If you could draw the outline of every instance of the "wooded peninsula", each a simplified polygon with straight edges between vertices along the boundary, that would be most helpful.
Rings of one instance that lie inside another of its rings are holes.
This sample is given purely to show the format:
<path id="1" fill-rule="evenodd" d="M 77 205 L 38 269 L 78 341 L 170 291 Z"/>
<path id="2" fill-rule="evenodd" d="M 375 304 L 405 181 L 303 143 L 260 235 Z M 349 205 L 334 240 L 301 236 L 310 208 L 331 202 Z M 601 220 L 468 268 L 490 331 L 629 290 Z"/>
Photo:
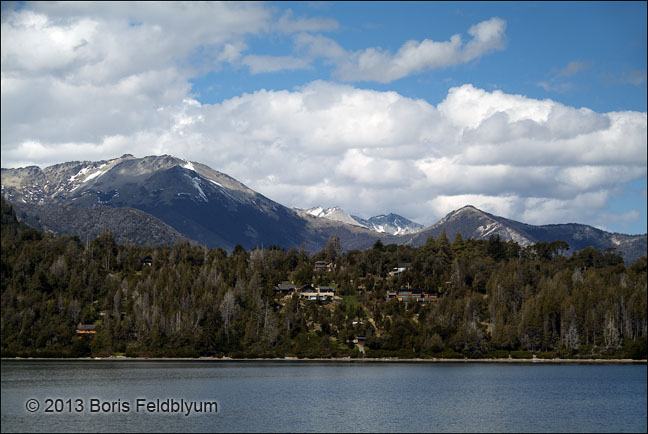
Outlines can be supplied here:
<path id="1" fill-rule="evenodd" d="M 267 246 L 248 251 L 238 245 L 231 253 L 185 242 L 169 246 L 119 245 L 108 230 L 92 241 L 73 236 L 45 234 L 20 222 L 12 206 L 2 200 L 1 292 L 1 357 L 164 357 L 305 358 L 500 358 L 647 359 L 647 256 L 626 267 L 619 251 L 589 248 L 573 253 L 565 241 L 545 242 L 523 247 L 512 241 L 463 239 L 459 233 L 452 241 L 443 233 L 420 247 L 376 244 L 371 249 L 344 251 L 334 235 L 322 251 L 312 254 L 302 249 Z"/>

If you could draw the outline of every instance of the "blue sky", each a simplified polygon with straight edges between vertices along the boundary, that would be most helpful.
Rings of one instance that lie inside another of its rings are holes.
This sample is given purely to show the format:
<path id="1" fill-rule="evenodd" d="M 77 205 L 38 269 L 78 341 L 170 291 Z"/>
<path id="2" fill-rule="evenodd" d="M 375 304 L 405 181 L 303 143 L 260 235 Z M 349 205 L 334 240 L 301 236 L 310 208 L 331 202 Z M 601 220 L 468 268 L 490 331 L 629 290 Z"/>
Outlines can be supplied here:
<path id="1" fill-rule="evenodd" d="M 180 4 L 168 3 L 2 3 L 2 167 L 55 164 L 62 161 L 111 159 L 127 152 L 140 156 L 165 153 L 208 164 L 288 207 L 337 206 L 362 217 L 393 211 L 423 224 L 432 224 L 448 212 L 470 203 L 495 214 L 534 224 L 577 222 L 625 233 L 646 233 L 646 2 L 304 2 Z"/>
<path id="2" fill-rule="evenodd" d="M 317 15 L 331 18 L 339 23 L 338 29 L 326 32 L 348 51 L 376 47 L 395 52 L 408 40 L 447 40 L 451 34 L 462 33 L 465 37 L 468 27 L 496 16 L 506 19 L 506 49 L 483 57 L 472 63 L 428 71 L 384 84 L 370 81 L 358 82 L 355 86 L 386 91 L 394 90 L 405 96 L 424 99 L 437 104 L 446 96 L 449 87 L 469 83 L 483 89 L 495 89 L 539 99 L 550 98 L 575 107 L 587 107 L 600 112 L 619 110 L 646 111 L 645 75 L 646 65 L 646 2 L 575 2 L 557 3 L 491 2 L 431 3 L 421 2 L 373 3 L 369 5 L 365 2 L 324 2 L 317 8 L 306 2 L 277 2 L 274 7 L 289 9 L 297 16 Z M 308 70 L 287 70 L 272 74 L 241 75 L 246 70 L 229 65 L 220 70 L 191 79 L 197 99 L 207 104 L 262 88 L 279 90 L 307 84 L 312 81 L 331 78 L 332 67 L 319 60 Z M 292 38 L 286 34 L 254 38 L 249 42 L 251 51 L 278 56 L 293 54 Z"/>

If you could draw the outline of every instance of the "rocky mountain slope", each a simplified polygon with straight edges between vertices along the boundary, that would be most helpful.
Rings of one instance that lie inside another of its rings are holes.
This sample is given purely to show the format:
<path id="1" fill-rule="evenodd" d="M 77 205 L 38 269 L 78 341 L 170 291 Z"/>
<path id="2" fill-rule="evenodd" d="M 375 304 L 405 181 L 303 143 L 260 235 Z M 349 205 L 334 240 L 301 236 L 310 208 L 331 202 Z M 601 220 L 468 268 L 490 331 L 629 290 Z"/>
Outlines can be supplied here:
<path id="1" fill-rule="evenodd" d="M 405 239 L 400 239 L 403 243 L 418 246 L 423 245 L 429 236 L 437 237 L 444 230 L 451 241 L 457 233 L 461 233 L 464 238 L 488 239 L 492 236 L 498 236 L 505 241 L 513 240 L 522 246 L 530 245 L 538 242 L 549 242 L 560 240 L 569 243 L 571 251 L 577 251 L 589 246 L 594 247 L 602 251 L 608 248 L 614 248 L 623 253 L 626 262 L 630 263 L 646 254 L 647 244 L 647 235 L 629 235 L 607 232 L 590 226 L 575 223 L 534 226 L 490 214 L 469 205 L 451 212 L 438 222 Z"/>
<path id="2" fill-rule="evenodd" d="M 394 213 L 389 213 L 391 214 L 374 216 L 366 220 L 355 216 L 352 217 L 366 227 L 377 232 L 384 233 L 388 233 L 394 235 L 403 235 L 417 233 L 425 227 L 418 223 L 412 221 Z"/>
<path id="3" fill-rule="evenodd" d="M 306 214 L 318 218 L 323 218 L 344 223 L 347 224 L 367 228 L 364 224 L 338 207 L 324 208 L 319 206 L 304 210 L 298 209 L 294 209 L 302 215 Z"/>
<path id="4" fill-rule="evenodd" d="M 191 240 L 157 218 L 145 212 L 132 208 L 115 208 L 107 206 L 82 207 L 51 204 L 30 204 L 17 202 L 13 204 L 19 218 L 26 223 L 44 232 L 49 232 L 59 235 L 63 234 L 80 236 L 85 241 L 94 239 L 105 231 L 111 232 L 117 242 L 121 244 L 155 245 L 172 245 L 178 242 Z"/>
<path id="5" fill-rule="evenodd" d="M 306 214 L 319 218 L 323 218 L 369 229 L 375 232 L 393 235 L 401 235 L 415 233 L 424 228 L 424 226 L 409 220 L 399 215 L 391 213 L 387 215 L 379 215 L 366 219 L 348 214 L 339 207 L 324 208 L 319 206 L 304 210 L 295 209 L 303 215 Z"/>
<path id="6" fill-rule="evenodd" d="M 394 243 L 418 246 L 424 244 L 429 236 L 437 237 L 443 229 L 451 240 L 459 232 L 466 238 L 485 239 L 498 234 L 502 240 L 512 240 L 524 246 L 541 241 L 565 240 L 574 252 L 590 245 L 601 250 L 615 248 L 624 253 L 627 263 L 646 255 L 646 235 L 629 235 L 610 233 L 582 224 L 569 224 L 534 226 L 490 214 L 469 205 L 452 212 L 435 224 L 417 231 L 417 224 L 394 214 L 378 216 L 365 220 L 351 216 L 338 208 L 301 210 L 290 209 L 252 190 L 231 177 L 201 164 L 166 155 L 136 158 L 128 154 L 115 159 L 95 162 L 67 162 L 42 169 L 35 166 L 16 169 L 2 169 L 2 196 L 17 208 L 20 218 L 38 227 L 56 232 L 94 237 L 103 229 L 113 230 L 121 242 L 169 244 L 181 239 L 189 239 L 210 247 L 221 247 L 231 251 L 238 243 L 248 249 L 258 246 L 278 245 L 284 248 L 301 247 L 313 253 L 322 249 L 331 235 L 336 234 L 345 250 L 370 248 L 379 238 L 385 244 Z"/>
<path id="7" fill-rule="evenodd" d="M 371 245 L 381 236 L 370 231 L 344 227 L 342 223 L 331 225 L 304 218 L 294 211 L 259 194 L 232 178 L 201 164 L 166 155 L 135 158 L 129 154 L 116 159 L 96 162 L 68 162 L 41 169 L 35 166 L 17 169 L 2 169 L 2 195 L 32 221 L 48 222 L 45 226 L 62 232 L 62 222 L 57 226 L 48 216 L 57 214 L 51 206 L 87 208 L 85 219 L 97 220 L 98 211 L 107 206 L 121 211 L 117 213 L 102 213 L 106 228 L 120 226 L 118 213 L 132 213 L 132 209 L 137 209 L 160 220 L 183 236 L 211 247 L 221 247 L 231 251 L 238 243 L 248 249 L 258 246 L 277 245 L 288 248 L 297 246 L 313 252 L 322 248 L 332 233 L 342 233 L 341 240 L 360 249 Z M 81 235 L 93 234 L 92 230 L 74 223 Z M 71 223 L 82 218 L 72 213 L 67 219 Z"/>

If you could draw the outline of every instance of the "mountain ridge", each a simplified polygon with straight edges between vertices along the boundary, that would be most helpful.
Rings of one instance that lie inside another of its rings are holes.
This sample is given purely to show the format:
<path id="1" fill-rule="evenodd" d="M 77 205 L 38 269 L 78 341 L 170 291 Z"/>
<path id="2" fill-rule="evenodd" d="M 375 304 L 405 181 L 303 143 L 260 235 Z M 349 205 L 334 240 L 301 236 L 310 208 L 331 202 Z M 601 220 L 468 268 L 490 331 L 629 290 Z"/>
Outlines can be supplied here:
<path id="1" fill-rule="evenodd" d="M 347 213 L 338 206 L 326 208 L 318 206 L 305 209 L 294 208 L 303 215 L 307 214 L 319 218 L 324 218 L 352 225 L 366 228 L 379 233 L 383 233 L 391 235 L 403 235 L 417 232 L 425 227 L 424 226 L 399 215 L 393 213 L 377 215 L 366 219 Z"/>
<path id="2" fill-rule="evenodd" d="M 612 233 L 577 223 L 535 226 L 491 214 L 469 205 L 450 212 L 436 223 L 414 232 L 397 232 L 404 227 L 394 223 L 400 218 L 404 224 L 410 221 L 395 214 L 385 214 L 365 220 L 348 214 L 337 207 L 327 209 L 319 207 L 303 210 L 290 209 L 258 193 L 231 177 L 202 164 L 167 155 L 137 158 L 129 154 L 110 160 L 59 163 L 42 169 L 36 166 L 14 169 L 2 169 L 2 196 L 11 203 L 17 204 L 26 217 L 48 223 L 47 227 L 59 227 L 59 231 L 74 230 L 45 217 L 48 213 L 63 221 L 63 210 L 78 207 L 92 209 L 85 218 L 90 219 L 103 218 L 110 227 L 110 220 L 119 220 L 116 213 L 106 207 L 130 214 L 129 226 L 136 227 L 142 225 L 166 233 L 159 241 L 168 243 L 180 236 L 211 247 L 221 247 L 231 251 L 238 243 L 248 249 L 264 245 L 277 245 L 285 248 L 298 247 L 313 252 L 321 250 L 332 235 L 337 235 L 344 249 L 362 249 L 372 246 L 376 241 L 417 246 L 424 244 L 429 236 L 437 237 L 443 230 L 451 239 L 458 231 L 464 238 L 487 239 L 491 236 L 498 236 L 504 241 L 516 241 L 523 247 L 537 242 L 561 240 L 569 243 L 572 251 L 592 246 L 602 250 L 614 248 L 624 252 L 627 263 L 646 255 L 646 235 L 632 235 Z M 376 231 L 377 225 L 391 222 L 393 234 Z M 134 213 L 133 208 L 157 219 L 147 221 L 145 216 Z M 54 212 L 52 206 L 62 207 Z"/>
<path id="3" fill-rule="evenodd" d="M 647 234 L 637 235 L 632 235 L 609 232 L 587 225 L 576 223 L 537 225 L 533 225 L 494 215 L 479 209 L 471 205 L 467 205 L 456 210 L 450 212 L 438 222 L 425 228 L 407 239 L 402 243 L 417 246 L 421 245 L 431 236 L 438 237 L 443 230 L 451 240 L 459 232 L 464 238 L 487 239 L 491 236 L 499 236 L 502 241 L 514 241 L 524 247 L 540 242 L 549 242 L 560 240 L 568 243 L 572 252 L 589 247 L 594 247 L 602 251 L 609 248 L 617 249 L 623 253 L 625 260 L 629 263 L 641 257 L 646 255 L 647 243 Z"/>

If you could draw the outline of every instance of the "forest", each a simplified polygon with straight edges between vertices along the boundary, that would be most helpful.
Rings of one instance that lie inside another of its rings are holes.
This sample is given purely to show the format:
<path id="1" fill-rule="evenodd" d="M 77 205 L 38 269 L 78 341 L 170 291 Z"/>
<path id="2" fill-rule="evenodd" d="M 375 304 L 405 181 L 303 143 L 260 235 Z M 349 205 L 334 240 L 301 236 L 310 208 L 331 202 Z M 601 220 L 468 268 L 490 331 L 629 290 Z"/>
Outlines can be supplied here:
<path id="1" fill-rule="evenodd" d="M 539 243 L 525 247 L 493 237 L 488 240 L 463 239 L 459 234 L 451 240 L 443 233 L 420 247 L 375 244 L 371 249 L 344 251 L 334 235 L 322 251 L 313 253 L 297 248 L 285 249 L 269 246 L 248 251 L 238 245 L 231 253 L 184 242 L 169 246 L 119 245 L 108 230 L 93 240 L 43 233 L 20 222 L 12 206 L 2 200 L 1 283 L 1 357 L 124 357 L 349 358 L 614 358 L 647 359 L 647 261 L 645 256 L 627 267 L 614 248 L 602 252 L 591 247 L 571 253 L 566 242 Z M 326 301 L 301 299 L 295 294 L 275 294 L 275 286 L 286 281 L 297 285 L 327 285 L 336 289 L 336 298 Z M 388 298 L 388 292 L 407 287 L 439 295 L 433 303 L 406 302 Z M 78 325 L 94 325 L 95 333 L 89 337 L 77 336 Z M 317 260 L 331 264 L 330 270 L 314 271 Z M 389 272 L 406 262 L 407 269 L 393 277 Z"/>

